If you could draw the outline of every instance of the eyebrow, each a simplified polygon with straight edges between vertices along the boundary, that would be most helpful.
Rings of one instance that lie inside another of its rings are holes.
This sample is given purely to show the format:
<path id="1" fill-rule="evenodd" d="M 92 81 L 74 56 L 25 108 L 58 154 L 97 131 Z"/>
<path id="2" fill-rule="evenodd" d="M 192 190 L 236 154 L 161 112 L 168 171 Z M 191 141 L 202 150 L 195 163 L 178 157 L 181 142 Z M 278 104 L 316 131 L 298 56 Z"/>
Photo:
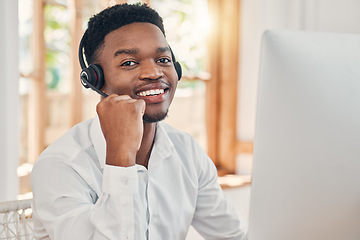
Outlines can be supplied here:
<path id="1" fill-rule="evenodd" d="M 135 54 L 139 52 L 139 50 L 134 48 L 135 49 L 119 49 L 114 53 L 114 57 L 116 57 L 122 54 Z"/>
<path id="2" fill-rule="evenodd" d="M 114 53 L 114 57 L 116 57 L 122 54 L 129 54 L 134 55 L 132 54 L 136 54 L 140 51 L 136 48 L 132 48 L 134 49 L 119 49 Z M 170 53 L 170 47 L 166 46 L 168 47 L 160 47 L 156 49 L 156 53 L 163 53 L 169 51 Z"/>
<path id="3" fill-rule="evenodd" d="M 163 53 L 169 51 L 170 53 L 170 47 L 168 46 L 166 47 L 160 47 L 155 51 L 158 53 Z"/>

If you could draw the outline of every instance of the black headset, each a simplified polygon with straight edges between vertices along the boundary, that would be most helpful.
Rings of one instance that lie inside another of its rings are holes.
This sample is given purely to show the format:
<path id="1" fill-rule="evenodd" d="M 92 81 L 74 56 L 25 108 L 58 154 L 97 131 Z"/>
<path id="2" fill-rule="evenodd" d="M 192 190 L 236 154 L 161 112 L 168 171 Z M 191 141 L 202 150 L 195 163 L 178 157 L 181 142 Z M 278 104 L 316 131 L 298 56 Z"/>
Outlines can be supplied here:
<path id="1" fill-rule="evenodd" d="M 95 64 L 91 64 L 87 67 L 84 59 L 83 52 L 84 36 L 83 36 L 80 42 L 79 47 L 79 60 L 82 70 L 80 74 L 80 77 L 82 85 L 86 88 L 90 88 L 95 91 L 101 95 L 105 97 L 109 96 L 100 90 L 103 87 L 104 83 L 104 74 L 102 69 L 100 65 Z M 182 75 L 182 71 L 180 63 L 176 61 L 175 55 L 174 54 L 171 48 L 170 48 L 172 60 L 173 60 L 174 65 L 178 78 L 178 80 L 180 80 Z"/>

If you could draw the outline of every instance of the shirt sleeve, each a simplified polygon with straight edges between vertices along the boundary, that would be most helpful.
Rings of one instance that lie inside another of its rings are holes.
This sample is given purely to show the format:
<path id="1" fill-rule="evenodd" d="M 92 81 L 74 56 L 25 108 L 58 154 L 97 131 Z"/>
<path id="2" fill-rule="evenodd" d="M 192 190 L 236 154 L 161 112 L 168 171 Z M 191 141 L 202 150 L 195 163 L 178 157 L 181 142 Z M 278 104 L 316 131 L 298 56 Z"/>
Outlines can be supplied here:
<path id="1" fill-rule="evenodd" d="M 32 174 L 33 206 L 34 221 L 40 221 L 44 230 L 51 240 L 64 239 L 70 240 L 74 239 L 134 239 L 134 197 L 138 192 L 138 185 L 137 170 L 136 166 L 126 167 L 127 168 L 105 165 L 103 174 L 102 189 L 102 193 L 98 198 L 87 184 L 87 182 L 70 166 L 60 161 L 49 159 L 42 159 L 42 161 L 34 167 Z"/>
<path id="2" fill-rule="evenodd" d="M 192 224 L 197 231 L 206 239 L 220 239 L 247 240 L 247 224 L 241 220 L 239 215 L 229 198 L 225 195 L 218 182 L 218 177 L 216 168 L 211 159 L 207 155 L 206 153 L 201 150 L 196 150 L 201 152 L 196 152 L 198 167 L 198 180 L 199 184 L 198 189 L 198 195 L 195 213 Z"/>

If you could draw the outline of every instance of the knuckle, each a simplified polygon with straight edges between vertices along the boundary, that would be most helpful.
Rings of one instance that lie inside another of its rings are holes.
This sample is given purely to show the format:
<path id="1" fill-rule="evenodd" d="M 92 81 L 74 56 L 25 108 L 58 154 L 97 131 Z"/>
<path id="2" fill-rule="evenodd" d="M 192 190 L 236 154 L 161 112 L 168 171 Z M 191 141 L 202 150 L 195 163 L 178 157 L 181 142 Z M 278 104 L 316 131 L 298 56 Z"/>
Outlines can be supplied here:
<path id="1" fill-rule="evenodd" d="M 96 105 L 96 110 L 97 112 L 101 112 L 103 108 L 103 102 L 102 101 L 100 102 Z"/>

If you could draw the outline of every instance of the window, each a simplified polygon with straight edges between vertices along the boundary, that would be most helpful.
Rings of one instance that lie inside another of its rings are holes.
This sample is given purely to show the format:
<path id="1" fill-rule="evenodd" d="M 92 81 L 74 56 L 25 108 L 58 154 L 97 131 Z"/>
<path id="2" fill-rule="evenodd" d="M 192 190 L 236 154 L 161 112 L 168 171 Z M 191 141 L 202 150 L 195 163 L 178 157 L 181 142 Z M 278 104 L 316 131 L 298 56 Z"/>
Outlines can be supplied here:
<path id="1" fill-rule="evenodd" d="M 204 149 L 207 149 L 206 124 L 206 83 L 209 79 L 207 55 L 207 46 L 206 44 L 209 19 L 207 13 L 207 0 L 175 1 L 153 0 L 149 2 L 153 8 L 156 9 L 163 18 L 168 41 L 176 56 L 177 60 L 181 63 L 183 71 L 183 76 L 180 82 L 173 102 L 169 110 L 169 117 L 164 121 L 182 130 L 189 133 L 201 144 Z"/>
<path id="2" fill-rule="evenodd" d="M 76 123 L 94 116 L 96 103 L 100 100 L 98 94 L 82 88 L 79 78 L 80 68 L 77 56 L 78 44 L 86 25 L 88 18 L 103 8 L 124 1 L 100 0 L 57 0 L 37 1 L 19 0 L 21 58 L 20 69 L 21 73 L 20 88 L 22 108 L 21 157 L 19 170 L 21 195 L 30 191 L 29 175 L 33 163 L 44 148 Z M 237 19 L 238 13 L 230 8 L 239 5 L 231 3 L 228 8 L 220 7 L 221 0 L 195 0 L 181 1 L 151 0 L 146 2 L 163 16 L 168 41 L 183 69 L 183 77 L 179 84 L 175 98 L 169 112 L 169 116 L 165 121 L 193 135 L 209 154 L 219 168 L 224 168 L 228 172 L 233 172 L 235 157 L 223 152 L 235 154 L 235 121 L 236 103 L 227 104 L 236 96 L 236 86 L 232 86 L 237 79 L 237 52 L 229 52 L 237 49 L 238 37 L 231 41 L 232 48 L 228 48 L 224 43 L 228 43 L 229 31 L 236 35 L 238 32 L 228 27 L 224 29 L 219 24 L 220 15 L 227 11 L 236 14 L 222 23 L 231 25 L 234 18 Z M 224 49 L 229 56 L 225 58 L 221 55 Z M 227 67 L 224 61 L 234 60 Z M 211 29 L 208 8 L 212 16 Z M 223 128 L 229 128 L 229 120 L 231 129 L 225 132 Z M 224 163 L 231 161 L 230 168 Z M 229 70 L 229 66 L 235 68 Z"/>

